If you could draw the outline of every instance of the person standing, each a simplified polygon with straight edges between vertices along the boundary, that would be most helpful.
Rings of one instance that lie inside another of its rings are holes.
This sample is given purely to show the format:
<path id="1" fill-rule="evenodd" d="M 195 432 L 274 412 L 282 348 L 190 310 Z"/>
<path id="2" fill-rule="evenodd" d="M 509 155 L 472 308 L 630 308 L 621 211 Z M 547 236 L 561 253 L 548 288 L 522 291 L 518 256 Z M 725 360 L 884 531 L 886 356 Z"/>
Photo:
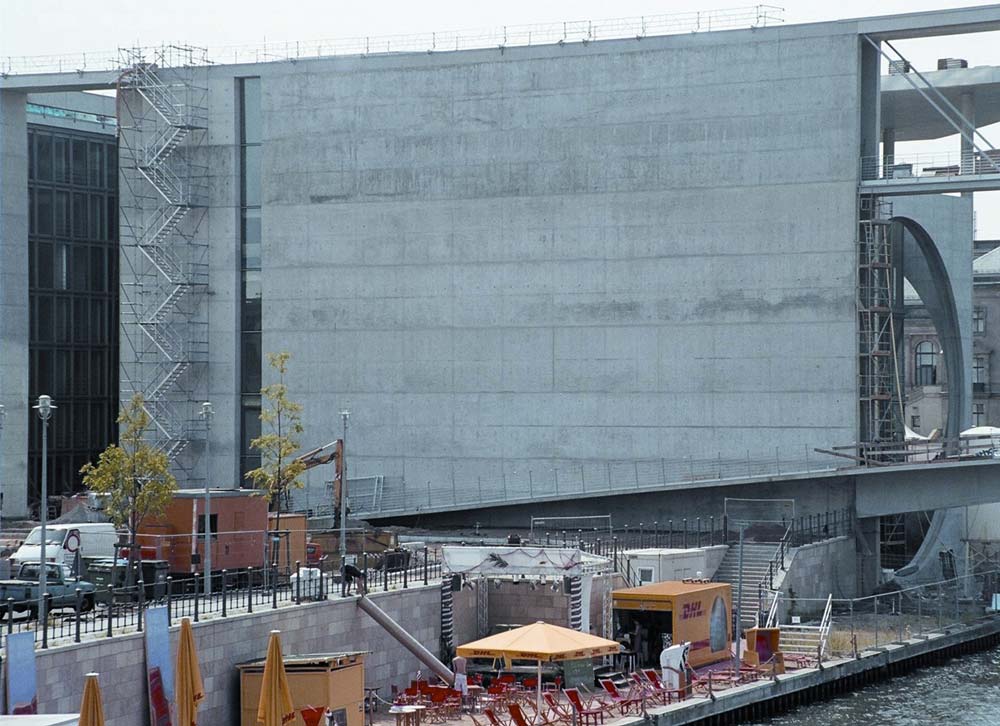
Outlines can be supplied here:
<path id="1" fill-rule="evenodd" d="M 463 698 L 468 695 L 468 680 L 466 670 L 466 666 L 467 662 L 465 657 L 459 656 L 455 656 L 452 660 L 452 670 L 455 676 L 454 688 L 462 694 Z"/>

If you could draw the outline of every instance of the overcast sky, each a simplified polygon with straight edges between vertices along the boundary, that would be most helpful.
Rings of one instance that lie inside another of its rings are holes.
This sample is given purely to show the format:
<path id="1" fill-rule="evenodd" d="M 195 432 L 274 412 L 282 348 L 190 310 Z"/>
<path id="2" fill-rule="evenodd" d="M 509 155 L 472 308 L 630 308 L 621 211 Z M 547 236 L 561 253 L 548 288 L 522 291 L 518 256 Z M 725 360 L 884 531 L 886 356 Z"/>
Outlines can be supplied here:
<path id="1" fill-rule="evenodd" d="M 405 34 L 577 20 L 594 20 L 678 13 L 744 5 L 740 0 L 719 0 L 715 2 L 620 0 L 612 3 L 595 0 L 506 0 L 497 3 L 478 0 L 400 0 L 345 3 L 332 0 L 177 0 L 153 3 L 142 0 L 0 0 L 0 57 L 64 54 L 85 51 L 112 51 L 121 46 L 182 42 L 208 47 L 212 59 L 212 48 L 269 42 Z M 782 14 L 786 24 L 989 4 L 984 2 L 944 0 L 786 0 Z M 898 45 L 920 70 L 933 69 L 939 57 L 964 57 L 973 65 L 1000 65 L 1000 36 L 989 34 L 916 40 Z M 1000 192 L 976 196 L 979 237 L 1000 237 Z M 957 138 L 934 143 L 933 149 L 951 150 L 958 145 Z M 1000 145 L 1000 130 L 987 128 L 986 135 L 995 146 Z"/>

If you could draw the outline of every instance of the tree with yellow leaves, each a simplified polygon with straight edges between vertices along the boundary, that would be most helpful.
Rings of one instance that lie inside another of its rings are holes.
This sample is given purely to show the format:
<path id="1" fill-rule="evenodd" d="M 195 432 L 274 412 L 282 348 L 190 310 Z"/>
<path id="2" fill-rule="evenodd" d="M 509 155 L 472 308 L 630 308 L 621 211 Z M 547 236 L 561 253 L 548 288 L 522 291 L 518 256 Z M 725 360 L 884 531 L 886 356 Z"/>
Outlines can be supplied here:
<path id="1" fill-rule="evenodd" d="M 251 447 L 261 454 L 261 466 L 246 473 L 246 477 L 267 497 L 271 507 L 276 513 L 275 531 L 280 531 L 280 515 L 283 506 L 288 507 L 289 491 L 294 488 L 302 488 L 303 483 L 299 478 L 306 468 L 304 462 L 294 457 L 300 446 L 298 438 L 304 430 L 301 421 L 302 405 L 288 399 L 288 389 L 285 379 L 290 352 L 267 353 L 269 366 L 277 372 L 277 381 L 263 387 L 260 392 L 269 405 L 261 410 L 262 434 L 250 442 Z"/>
<path id="2" fill-rule="evenodd" d="M 177 489 L 176 478 L 169 472 L 169 461 L 167 455 L 150 444 L 144 437 L 153 421 L 146 410 L 143 396 L 137 393 L 121 411 L 117 421 L 120 426 L 119 444 L 110 444 L 99 456 L 97 465 L 88 462 L 81 470 L 84 483 L 89 489 L 106 497 L 105 511 L 114 525 L 128 530 L 130 564 L 127 577 L 130 584 L 138 554 L 136 540 L 138 530 L 146 519 L 162 515 Z"/>

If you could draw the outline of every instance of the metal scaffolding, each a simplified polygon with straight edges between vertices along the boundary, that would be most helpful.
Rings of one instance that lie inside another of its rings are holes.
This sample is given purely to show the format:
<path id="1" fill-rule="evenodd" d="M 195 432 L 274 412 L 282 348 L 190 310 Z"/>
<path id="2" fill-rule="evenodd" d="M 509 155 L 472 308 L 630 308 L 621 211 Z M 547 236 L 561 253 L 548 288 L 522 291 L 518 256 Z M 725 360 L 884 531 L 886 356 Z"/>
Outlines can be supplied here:
<path id="1" fill-rule="evenodd" d="M 900 312 L 896 303 L 897 271 L 893 258 L 891 209 L 875 197 L 862 197 L 859 225 L 858 279 L 859 386 L 860 443 L 887 443 L 899 440 L 903 430 L 899 378 L 899 364 L 897 352 L 897 331 L 901 330 Z"/>
<path id="2" fill-rule="evenodd" d="M 168 455 L 176 475 L 190 481 L 192 467 L 182 455 L 194 439 L 204 439 L 206 425 L 197 417 L 197 403 L 205 398 L 204 384 L 208 350 L 207 316 L 201 304 L 208 282 L 208 240 L 198 232 L 207 214 L 208 169 L 198 150 L 207 137 L 207 89 L 194 83 L 198 67 L 206 65 L 205 50 L 191 47 L 167 46 L 154 49 L 137 48 L 120 50 L 121 72 L 118 87 L 118 116 L 121 193 L 121 396 L 124 401 L 141 392 L 151 419 L 154 443 Z"/>

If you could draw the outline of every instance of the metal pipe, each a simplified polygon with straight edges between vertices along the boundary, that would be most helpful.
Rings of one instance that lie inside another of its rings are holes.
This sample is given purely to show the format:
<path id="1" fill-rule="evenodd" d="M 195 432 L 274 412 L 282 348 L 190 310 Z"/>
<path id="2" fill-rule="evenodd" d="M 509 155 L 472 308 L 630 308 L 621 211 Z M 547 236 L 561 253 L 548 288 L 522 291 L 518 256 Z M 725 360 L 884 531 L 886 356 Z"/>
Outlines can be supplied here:
<path id="1" fill-rule="evenodd" d="M 380 625 L 421 662 L 450 685 L 454 684 L 455 674 L 419 642 L 365 595 L 363 595 L 357 599 L 357 605 L 361 609 Z"/>

